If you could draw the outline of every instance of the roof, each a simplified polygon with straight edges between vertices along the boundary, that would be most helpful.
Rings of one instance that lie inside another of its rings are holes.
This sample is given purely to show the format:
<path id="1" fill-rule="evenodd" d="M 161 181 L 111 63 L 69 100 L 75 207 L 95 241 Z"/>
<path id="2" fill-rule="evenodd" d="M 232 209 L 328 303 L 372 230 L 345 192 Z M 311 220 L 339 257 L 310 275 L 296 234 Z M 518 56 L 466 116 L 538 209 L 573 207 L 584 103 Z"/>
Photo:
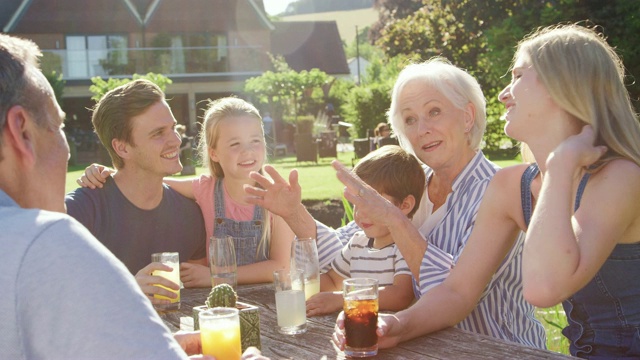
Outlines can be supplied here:
<path id="1" fill-rule="evenodd" d="M 274 22 L 275 29 L 271 35 L 272 53 L 283 55 L 291 68 L 296 71 L 309 70 L 317 68 L 329 74 L 350 74 L 337 26 L 335 21 L 305 21 L 303 22 Z"/>
<path id="2" fill-rule="evenodd" d="M 115 31 L 121 32 L 138 32 L 143 24 L 150 31 L 164 32 L 169 31 L 199 32 L 204 31 L 222 31 L 232 29 L 244 30 L 265 29 L 272 30 L 273 26 L 266 15 L 262 0 L 189 0 L 187 7 L 183 0 L 91 0 L 0 0 L 0 23 L 5 32 L 46 34 L 52 31 L 59 33 L 106 33 Z"/>
<path id="3" fill-rule="evenodd" d="M 25 34 L 44 34 L 53 32 L 66 34 L 81 33 L 111 32 L 116 29 L 121 32 L 132 32 L 139 31 L 139 26 L 135 17 L 124 1 L 82 0 L 61 0 L 57 1 L 45 0 L 27 0 L 28 5 L 19 10 L 20 21 L 12 25 L 7 31 Z"/>
<path id="4" fill-rule="evenodd" d="M 10 26 L 14 23 L 19 20 L 20 14 L 19 10 L 21 6 L 23 7 L 27 6 L 29 1 L 17 0 L 2 0 L 0 3 L 0 31 L 7 32 Z"/>

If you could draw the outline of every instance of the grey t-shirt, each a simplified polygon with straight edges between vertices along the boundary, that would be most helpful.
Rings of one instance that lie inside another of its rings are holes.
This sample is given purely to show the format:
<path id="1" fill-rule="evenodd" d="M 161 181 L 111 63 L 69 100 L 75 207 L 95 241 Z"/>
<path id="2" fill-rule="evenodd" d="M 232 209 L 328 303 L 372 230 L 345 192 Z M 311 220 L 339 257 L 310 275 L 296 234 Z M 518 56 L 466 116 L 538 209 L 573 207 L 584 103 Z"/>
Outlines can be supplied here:
<path id="1" fill-rule="evenodd" d="M 67 195 L 65 200 L 68 214 L 80 222 L 119 259 L 124 263 L 133 275 L 151 262 L 151 254 L 157 252 L 179 252 L 180 262 L 192 259 L 200 259 L 206 257 L 206 235 L 202 213 L 195 202 L 179 194 L 164 184 L 163 200 L 155 209 L 145 210 L 138 208 L 124 196 L 110 176 L 102 189 L 79 188 Z"/>
<path id="2" fill-rule="evenodd" d="M 79 223 L 66 215 L 34 209 L 22 209 L 0 189 L 0 290 L 0 359 L 141 359 L 146 358 L 169 359 L 185 359 L 186 356 L 125 267 Z"/>

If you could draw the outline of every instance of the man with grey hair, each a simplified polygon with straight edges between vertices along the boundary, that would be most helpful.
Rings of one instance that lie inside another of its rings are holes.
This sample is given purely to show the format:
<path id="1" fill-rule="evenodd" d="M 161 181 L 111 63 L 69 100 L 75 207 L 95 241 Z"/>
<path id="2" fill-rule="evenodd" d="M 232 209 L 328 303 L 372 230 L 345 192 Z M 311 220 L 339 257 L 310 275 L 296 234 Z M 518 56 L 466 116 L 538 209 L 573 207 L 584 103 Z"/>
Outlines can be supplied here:
<path id="1" fill-rule="evenodd" d="M 39 48 L 32 42 L 0 33 L 0 230 L 0 277 L 2 320 L 0 324 L 0 346 L 2 357 L 7 359 L 72 358 L 86 357 L 123 359 L 142 358 L 180 359 L 187 358 L 186 352 L 200 352 L 199 334 L 194 333 L 173 337 L 125 267 L 79 223 L 64 213 L 65 180 L 69 150 L 63 130 L 64 113 L 57 103 L 50 85 L 38 68 Z"/>

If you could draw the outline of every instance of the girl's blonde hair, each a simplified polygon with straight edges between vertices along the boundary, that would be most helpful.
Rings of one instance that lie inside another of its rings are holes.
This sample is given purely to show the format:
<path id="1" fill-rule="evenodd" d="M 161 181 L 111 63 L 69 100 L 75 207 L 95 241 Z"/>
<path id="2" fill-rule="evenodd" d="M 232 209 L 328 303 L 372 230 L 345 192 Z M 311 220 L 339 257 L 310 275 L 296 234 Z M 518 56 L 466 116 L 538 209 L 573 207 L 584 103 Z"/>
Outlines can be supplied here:
<path id="1" fill-rule="evenodd" d="M 250 103 L 235 97 L 227 97 L 210 101 L 204 115 L 203 122 L 199 135 L 199 151 L 202 161 L 206 163 L 211 174 L 216 178 L 224 178 L 225 174 L 222 168 L 218 162 L 213 161 L 209 155 L 209 150 L 216 148 L 218 141 L 220 124 L 229 117 L 248 116 L 255 117 L 260 122 L 264 146 L 264 129 L 262 123 L 262 118 L 256 108 Z M 256 259 L 261 253 L 264 257 L 269 258 L 271 223 L 271 217 L 269 212 L 263 208 L 263 232 L 258 246 L 256 252 Z"/>
<path id="2" fill-rule="evenodd" d="M 595 164 L 596 168 L 616 158 L 626 158 L 640 166 L 640 127 L 624 83 L 625 70 L 621 59 L 603 37 L 594 30 L 575 24 L 570 25 L 558 25 L 540 29 L 528 36 L 519 43 L 514 59 L 523 56 L 529 59 L 539 78 L 556 104 L 576 118 L 593 127 L 596 135 L 595 145 L 606 145 L 609 151 Z"/>

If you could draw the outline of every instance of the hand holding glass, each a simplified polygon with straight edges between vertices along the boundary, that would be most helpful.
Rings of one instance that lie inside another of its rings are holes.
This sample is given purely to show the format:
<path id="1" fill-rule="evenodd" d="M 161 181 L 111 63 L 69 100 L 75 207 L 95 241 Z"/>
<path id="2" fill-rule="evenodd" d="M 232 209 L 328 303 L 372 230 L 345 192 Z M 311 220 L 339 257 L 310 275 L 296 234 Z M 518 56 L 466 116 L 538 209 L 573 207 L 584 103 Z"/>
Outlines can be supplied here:
<path id="1" fill-rule="evenodd" d="M 346 342 L 345 351 L 345 355 L 352 357 L 366 357 L 376 355 L 378 350 L 378 340 L 376 332 L 378 315 L 378 280 L 369 278 L 352 278 L 343 280 L 344 313 L 345 317 L 344 321 Z"/>
<path id="2" fill-rule="evenodd" d="M 222 237 L 213 237 L 210 239 L 209 250 L 209 261 L 212 286 L 224 283 L 231 285 L 235 289 L 237 289 L 237 267 L 235 250 L 233 238 L 229 236 Z"/>
<path id="3" fill-rule="evenodd" d="M 287 334 L 298 334 L 306 332 L 306 307 L 304 295 L 304 281 L 301 273 L 297 272 L 290 272 L 286 270 L 278 270 L 274 272 L 274 282 L 278 329 L 280 333 Z"/>
<path id="4" fill-rule="evenodd" d="M 158 262 L 173 268 L 170 272 L 166 271 L 156 270 L 152 272 L 152 276 L 159 276 L 167 279 L 175 283 L 180 286 L 181 285 L 179 267 L 179 253 L 175 252 L 164 252 L 162 253 L 153 253 L 151 257 L 151 262 Z M 164 310 L 175 309 L 180 309 L 180 289 L 176 290 L 170 289 L 161 285 L 156 285 L 177 294 L 177 298 L 170 298 L 162 295 L 154 294 L 154 297 L 158 299 L 165 299 L 170 301 L 170 304 L 158 304 L 154 305 L 156 308 Z"/>
<path id="5" fill-rule="evenodd" d="M 298 239 L 296 238 L 292 244 L 290 270 L 300 272 L 303 274 L 305 289 L 305 300 L 308 300 L 311 296 L 320 292 L 320 278 L 318 254 L 316 242 L 314 238 L 308 238 Z"/>
<path id="6" fill-rule="evenodd" d="M 241 341 L 239 317 L 239 311 L 235 308 L 216 307 L 199 313 L 199 320 L 202 351 L 203 355 L 209 355 L 214 357 L 218 360 L 237 360 L 241 358 Z"/>

